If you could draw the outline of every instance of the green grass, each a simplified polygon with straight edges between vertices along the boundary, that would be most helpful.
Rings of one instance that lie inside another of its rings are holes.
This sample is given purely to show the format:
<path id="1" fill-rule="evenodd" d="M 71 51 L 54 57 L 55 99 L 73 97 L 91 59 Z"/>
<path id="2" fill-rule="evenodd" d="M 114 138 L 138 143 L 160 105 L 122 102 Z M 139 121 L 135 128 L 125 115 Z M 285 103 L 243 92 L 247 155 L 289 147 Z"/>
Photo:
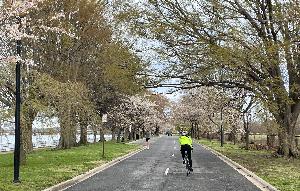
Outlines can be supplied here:
<path id="1" fill-rule="evenodd" d="M 42 190 L 58 183 L 72 178 L 85 172 L 120 156 L 126 154 L 139 148 L 137 145 L 124 144 L 109 142 L 105 142 L 105 158 L 102 158 L 102 143 L 91 144 L 87 145 L 65 150 L 58 150 L 44 149 L 35 151 L 28 156 L 26 165 L 20 167 L 20 176 L 21 184 L 12 184 L 13 176 L 13 153 L 5 154 L 0 154 L 0 191 L 28 190 L 26 191 Z"/>
<path id="2" fill-rule="evenodd" d="M 236 145 L 226 143 L 222 149 L 219 142 L 215 141 L 211 142 L 203 139 L 198 142 L 209 147 L 223 154 L 253 172 L 257 175 L 277 188 L 282 191 L 300 191 L 300 159 L 293 159 L 277 158 L 273 156 L 271 151 L 262 151 L 250 150 L 250 151 L 243 149 Z"/>

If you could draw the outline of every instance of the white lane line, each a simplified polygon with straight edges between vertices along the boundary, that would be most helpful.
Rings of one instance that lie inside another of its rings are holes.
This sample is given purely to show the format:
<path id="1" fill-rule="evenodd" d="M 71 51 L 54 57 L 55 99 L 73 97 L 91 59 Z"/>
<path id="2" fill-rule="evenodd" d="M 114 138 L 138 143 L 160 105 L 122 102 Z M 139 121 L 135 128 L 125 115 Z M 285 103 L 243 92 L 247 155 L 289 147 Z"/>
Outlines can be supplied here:
<path id="1" fill-rule="evenodd" d="M 169 171 L 169 169 L 168 167 L 165 171 L 165 175 L 167 175 Z"/>
<path id="2" fill-rule="evenodd" d="M 172 158 L 173 157 L 176 155 L 172 154 Z"/>

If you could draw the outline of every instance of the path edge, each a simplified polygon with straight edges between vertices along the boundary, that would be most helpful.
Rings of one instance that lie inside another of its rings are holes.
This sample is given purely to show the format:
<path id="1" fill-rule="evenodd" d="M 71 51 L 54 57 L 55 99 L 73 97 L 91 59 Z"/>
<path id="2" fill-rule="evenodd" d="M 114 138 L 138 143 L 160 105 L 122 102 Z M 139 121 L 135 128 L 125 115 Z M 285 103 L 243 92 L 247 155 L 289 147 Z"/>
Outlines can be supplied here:
<path id="1" fill-rule="evenodd" d="M 60 183 L 51 187 L 45 189 L 42 191 L 61 191 L 73 186 L 87 179 L 104 170 L 126 159 L 131 157 L 136 154 L 144 150 L 146 148 L 141 148 L 137 150 L 136 150 L 125 155 L 119 157 L 109 162 L 90 170 L 84 173 L 66 181 Z"/>
<path id="2" fill-rule="evenodd" d="M 263 191 L 280 191 L 272 185 L 261 178 L 251 171 L 247 169 L 241 165 L 234 161 L 217 151 L 202 144 L 198 143 L 199 144 L 205 149 L 210 151 L 219 158 L 234 169 L 235 170 L 245 177 L 256 186 Z"/>

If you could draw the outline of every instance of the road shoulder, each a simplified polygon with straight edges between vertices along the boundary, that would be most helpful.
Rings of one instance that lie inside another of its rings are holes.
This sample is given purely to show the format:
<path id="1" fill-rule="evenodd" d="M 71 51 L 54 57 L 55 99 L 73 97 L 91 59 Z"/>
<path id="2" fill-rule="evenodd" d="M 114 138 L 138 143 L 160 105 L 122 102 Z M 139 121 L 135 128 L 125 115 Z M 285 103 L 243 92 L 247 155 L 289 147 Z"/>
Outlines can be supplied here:
<path id="1" fill-rule="evenodd" d="M 256 186 L 263 191 L 280 191 L 277 189 L 273 186 L 259 177 L 255 174 L 249 170 L 232 160 L 220 153 L 204 145 L 197 143 L 207 150 L 211 151 L 211 152 L 223 161 L 234 169 L 239 173 L 245 177 Z"/>
<path id="2" fill-rule="evenodd" d="M 111 161 L 93 169 L 85 173 L 75 177 L 71 179 L 60 183 L 49 188 L 42 190 L 45 191 L 59 191 L 64 190 L 85 180 L 102 171 L 112 166 L 113 166 L 122 161 L 133 156 L 134 155 L 146 149 L 143 147 L 137 150 L 120 157 L 117 158 Z M 141 139 L 134 141 L 125 144 L 138 144 L 143 145 L 145 141 L 143 140 L 145 139 Z M 156 137 L 151 137 L 151 139 L 150 139 L 152 143 L 154 142 L 162 136 L 158 136 Z"/>

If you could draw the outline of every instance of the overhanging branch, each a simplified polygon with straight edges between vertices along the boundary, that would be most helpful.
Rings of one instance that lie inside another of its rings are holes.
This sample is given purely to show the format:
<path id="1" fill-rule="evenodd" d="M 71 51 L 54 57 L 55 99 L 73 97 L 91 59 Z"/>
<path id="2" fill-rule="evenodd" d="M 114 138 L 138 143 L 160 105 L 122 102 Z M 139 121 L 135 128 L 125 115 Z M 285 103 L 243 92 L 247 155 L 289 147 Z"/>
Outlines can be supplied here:
<path id="1" fill-rule="evenodd" d="M 239 88 L 244 89 L 249 91 L 253 91 L 254 90 L 250 87 L 240 82 L 222 81 L 209 81 L 205 82 L 201 81 L 195 81 L 189 80 L 191 81 L 185 81 L 178 83 L 165 83 L 151 84 L 145 85 L 145 88 L 154 88 L 163 87 L 172 88 L 185 89 L 189 89 L 206 86 L 206 87 L 217 86 L 227 88 Z"/>

